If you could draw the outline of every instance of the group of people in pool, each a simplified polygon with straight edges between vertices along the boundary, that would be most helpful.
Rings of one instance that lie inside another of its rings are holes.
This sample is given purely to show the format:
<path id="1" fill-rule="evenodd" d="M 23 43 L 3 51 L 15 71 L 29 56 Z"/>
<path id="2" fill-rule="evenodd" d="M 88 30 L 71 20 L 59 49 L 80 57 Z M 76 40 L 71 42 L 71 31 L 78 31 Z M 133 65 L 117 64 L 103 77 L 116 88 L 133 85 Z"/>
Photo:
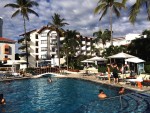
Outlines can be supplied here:
<path id="1" fill-rule="evenodd" d="M 99 91 L 98 97 L 101 99 L 107 98 L 108 97 L 101 88 Z M 120 87 L 118 94 L 121 95 L 125 93 L 125 88 L 124 87 Z"/>

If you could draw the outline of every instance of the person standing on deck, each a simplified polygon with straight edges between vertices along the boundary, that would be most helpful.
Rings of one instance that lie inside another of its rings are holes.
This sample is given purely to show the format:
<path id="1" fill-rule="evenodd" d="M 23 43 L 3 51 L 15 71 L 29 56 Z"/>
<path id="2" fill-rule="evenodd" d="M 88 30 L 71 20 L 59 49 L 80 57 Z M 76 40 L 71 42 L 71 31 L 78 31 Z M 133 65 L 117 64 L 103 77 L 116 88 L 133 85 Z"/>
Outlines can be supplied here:
<path id="1" fill-rule="evenodd" d="M 118 77 L 119 79 L 118 72 L 119 69 L 116 63 L 114 63 L 113 67 L 113 71 L 114 83 L 118 83 Z"/>
<path id="2" fill-rule="evenodd" d="M 107 64 L 107 66 L 108 78 L 109 84 L 110 82 L 111 73 L 110 70 L 110 64 Z"/>

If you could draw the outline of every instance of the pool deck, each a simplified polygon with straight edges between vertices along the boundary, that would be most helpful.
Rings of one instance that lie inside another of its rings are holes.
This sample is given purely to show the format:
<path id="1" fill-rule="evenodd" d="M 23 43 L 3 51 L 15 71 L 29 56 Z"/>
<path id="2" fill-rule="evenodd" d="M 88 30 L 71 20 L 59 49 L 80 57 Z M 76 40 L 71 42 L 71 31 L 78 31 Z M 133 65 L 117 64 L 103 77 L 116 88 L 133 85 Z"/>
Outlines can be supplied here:
<path id="1" fill-rule="evenodd" d="M 65 74 L 63 75 L 64 74 L 49 73 L 52 74 L 57 75 L 53 77 L 62 78 L 73 78 L 86 80 L 94 82 L 108 85 L 118 87 L 124 87 L 128 89 L 130 89 L 136 91 L 143 91 L 150 90 L 150 85 L 149 87 L 145 87 L 145 86 L 141 88 L 141 89 L 134 85 L 128 84 L 125 82 L 121 82 L 117 83 L 117 84 L 113 82 L 113 79 L 110 84 L 108 81 L 109 80 L 101 80 L 94 75 L 95 74 L 89 75 L 83 75 L 83 73 L 75 73 Z M 32 76 L 28 76 L 26 77 L 15 77 L 11 78 L 10 76 L 10 78 L 6 78 L 0 79 L 0 81 L 9 81 L 16 80 L 31 79 L 36 79 Z"/>
<path id="2" fill-rule="evenodd" d="M 150 90 L 150 86 L 148 87 L 143 86 L 142 88 L 137 88 L 139 87 L 129 84 L 128 84 L 125 82 L 121 82 L 117 83 L 117 84 L 113 82 L 113 79 L 110 84 L 108 80 L 101 80 L 94 75 L 87 76 L 83 76 L 83 74 L 78 73 L 76 74 L 70 74 L 62 76 L 57 76 L 55 77 L 62 78 L 73 78 L 86 80 L 98 83 L 109 85 L 117 87 L 124 87 L 128 89 L 130 89 L 136 91 L 145 91 Z"/>

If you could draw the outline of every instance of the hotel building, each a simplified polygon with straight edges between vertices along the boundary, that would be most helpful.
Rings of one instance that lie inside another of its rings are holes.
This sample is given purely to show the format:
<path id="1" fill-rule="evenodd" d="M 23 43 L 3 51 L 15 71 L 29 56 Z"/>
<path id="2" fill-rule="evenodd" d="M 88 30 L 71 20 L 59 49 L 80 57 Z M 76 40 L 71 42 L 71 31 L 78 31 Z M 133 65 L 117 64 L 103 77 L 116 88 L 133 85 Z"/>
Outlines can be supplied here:
<path id="1" fill-rule="evenodd" d="M 17 43 L 13 40 L 6 38 L 0 37 L 0 62 L 2 63 L 6 63 L 8 59 L 9 60 L 15 60 L 15 43 Z"/>
<path id="2" fill-rule="evenodd" d="M 57 32 L 50 27 L 46 26 L 41 27 L 43 28 L 33 30 L 26 33 L 28 44 L 28 51 L 30 55 L 28 56 L 29 62 L 29 67 L 38 67 L 41 62 L 48 62 L 52 65 L 50 66 L 57 66 L 59 65 L 58 50 L 58 46 L 57 42 L 58 38 Z M 91 52 L 92 40 L 93 38 L 78 36 L 81 38 L 82 42 L 82 46 L 80 50 L 78 51 L 76 55 L 82 54 L 83 55 L 93 55 L 92 50 Z M 18 43 L 22 45 L 17 49 L 19 49 L 21 53 L 20 56 L 21 60 L 26 60 L 25 51 L 26 53 L 25 43 L 24 34 L 22 34 L 20 35 L 21 39 L 18 40 Z M 62 64 L 66 61 L 65 60 L 64 58 L 60 58 L 60 64 Z M 20 66 L 20 68 L 26 68 L 26 64 Z M 60 37 L 60 40 L 64 40 L 64 37 Z M 61 48 L 61 45 L 60 46 Z"/>

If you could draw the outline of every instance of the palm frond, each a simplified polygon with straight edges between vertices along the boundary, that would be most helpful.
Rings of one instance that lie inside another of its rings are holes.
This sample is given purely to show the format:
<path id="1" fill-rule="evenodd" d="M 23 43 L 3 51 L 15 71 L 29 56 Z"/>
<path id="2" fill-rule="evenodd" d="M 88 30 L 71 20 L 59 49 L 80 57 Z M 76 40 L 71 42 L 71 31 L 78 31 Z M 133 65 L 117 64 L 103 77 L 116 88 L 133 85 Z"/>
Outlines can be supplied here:
<path id="1" fill-rule="evenodd" d="M 113 11 L 119 19 L 120 16 L 120 13 L 118 9 L 117 9 L 114 5 L 112 9 Z"/>
<path id="2" fill-rule="evenodd" d="M 27 7 L 27 12 L 35 15 L 38 17 L 40 16 L 33 10 L 28 8 Z"/>
<path id="3" fill-rule="evenodd" d="M 20 13 L 20 10 L 18 10 L 12 14 L 11 18 L 15 17 L 16 16 Z"/>
<path id="4" fill-rule="evenodd" d="M 34 1 L 30 1 L 29 3 L 28 1 L 26 5 L 29 7 L 38 6 L 40 5 L 38 3 Z"/>
<path id="5" fill-rule="evenodd" d="M 97 6 L 94 10 L 94 14 L 98 13 L 101 9 L 102 9 L 108 4 L 101 4 Z"/>
<path id="6" fill-rule="evenodd" d="M 8 7 L 15 8 L 19 8 L 19 5 L 17 4 L 7 4 L 3 7 Z"/>
<path id="7" fill-rule="evenodd" d="M 108 9 L 107 5 L 104 9 L 104 11 L 103 11 L 101 16 L 99 20 L 100 21 L 103 17 L 104 16 L 107 14 Z"/>
<path id="8" fill-rule="evenodd" d="M 131 6 L 129 14 L 129 20 L 133 25 L 136 20 L 136 17 L 140 10 L 139 6 L 138 8 L 137 6 L 136 2 L 135 4 Z"/>

